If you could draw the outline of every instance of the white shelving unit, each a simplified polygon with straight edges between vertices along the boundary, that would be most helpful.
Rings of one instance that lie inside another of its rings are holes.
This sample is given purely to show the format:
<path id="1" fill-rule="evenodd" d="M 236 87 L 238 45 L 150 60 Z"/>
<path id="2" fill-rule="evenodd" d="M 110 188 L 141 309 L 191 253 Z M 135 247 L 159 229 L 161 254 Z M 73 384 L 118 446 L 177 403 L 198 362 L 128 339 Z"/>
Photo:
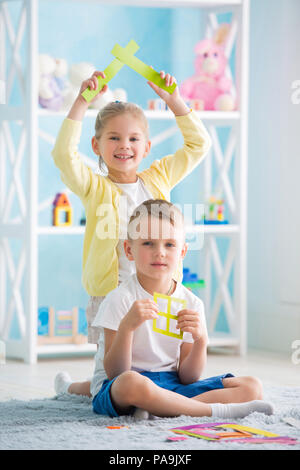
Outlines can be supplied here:
<path id="1" fill-rule="evenodd" d="M 43 116 L 62 116 L 66 113 L 54 113 L 38 108 L 37 102 L 38 52 L 38 3 L 44 0 L 17 0 L 21 5 L 20 15 L 17 27 L 13 26 L 7 5 L 12 0 L 0 0 L 0 78 L 6 82 L 6 104 L 0 104 L 0 338 L 6 342 L 7 357 L 19 358 L 32 364 L 41 356 L 56 354 L 87 354 L 95 351 L 94 345 L 37 346 L 38 241 L 41 236 L 75 235 L 82 236 L 85 227 L 38 227 L 38 182 L 39 168 L 38 145 L 39 137 L 53 144 L 55 138 L 39 128 L 39 122 Z M 207 197 L 216 190 L 221 191 L 230 211 L 231 224 L 220 226 L 190 225 L 187 230 L 192 233 L 205 232 L 205 273 L 206 287 L 204 291 L 211 346 L 233 347 L 240 354 L 246 353 L 246 303 L 247 189 L 248 57 L 249 0 L 114 0 L 110 1 L 92 0 L 96 2 L 144 7 L 195 7 L 204 9 L 207 16 L 207 36 L 211 34 L 218 24 L 217 13 L 232 12 L 231 45 L 227 52 L 229 56 L 236 42 L 236 91 L 239 111 L 229 112 L 203 112 L 199 114 L 212 136 L 213 146 L 210 156 L 204 160 L 204 184 Z M 158 144 L 178 130 L 169 111 L 146 111 L 146 117 L 151 120 L 170 120 L 171 127 L 152 139 L 152 145 Z M 18 106 L 10 105 L 14 76 L 17 75 L 23 98 L 22 104 Z M 215 327 L 222 306 L 230 330 L 228 334 L 216 334 Z M 225 151 L 221 150 L 217 129 L 219 125 L 231 128 Z M 226 237 L 229 243 L 226 259 L 222 262 L 218 246 L 219 237 Z M 20 339 L 10 339 L 9 333 L 14 313 L 17 317 L 20 334 Z M 235 174 L 234 191 L 227 173 L 234 154 Z M 13 54 L 9 68 L 6 62 L 6 34 Z M 20 57 L 20 49 L 23 42 L 26 50 L 26 68 L 22 69 Z M 212 168 L 215 163 L 218 170 L 217 188 L 212 187 Z M 17 240 L 20 246 L 20 253 L 16 258 L 10 244 L 12 240 Z M 12 125 L 19 125 L 19 141 L 12 141 Z M 217 292 L 213 292 L 211 279 L 213 268 L 217 279 Z M 12 217 L 11 211 L 15 199 L 19 208 L 19 215 Z M 234 268 L 233 292 L 228 287 L 229 275 Z M 26 181 L 21 180 L 20 164 L 26 165 Z M 89 110 L 86 116 L 95 117 L 97 111 Z M 93 161 L 82 155 L 88 165 Z"/>

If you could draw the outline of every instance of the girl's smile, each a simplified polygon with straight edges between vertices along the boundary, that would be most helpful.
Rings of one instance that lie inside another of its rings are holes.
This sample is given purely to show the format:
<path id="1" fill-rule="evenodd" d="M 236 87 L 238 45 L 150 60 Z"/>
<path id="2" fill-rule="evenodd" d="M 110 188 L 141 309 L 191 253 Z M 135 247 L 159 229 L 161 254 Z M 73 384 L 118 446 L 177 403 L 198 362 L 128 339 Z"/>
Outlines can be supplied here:
<path id="1" fill-rule="evenodd" d="M 123 183 L 130 183 L 136 181 L 136 173 L 139 165 L 143 158 L 147 156 L 150 150 L 150 143 L 147 139 L 141 122 L 134 116 L 128 113 L 124 113 L 110 119 L 104 129 L 100 138 L 94 142 L 95 150 L 103 159 L 108 169 L 109 176 L 113 181 Z"/>

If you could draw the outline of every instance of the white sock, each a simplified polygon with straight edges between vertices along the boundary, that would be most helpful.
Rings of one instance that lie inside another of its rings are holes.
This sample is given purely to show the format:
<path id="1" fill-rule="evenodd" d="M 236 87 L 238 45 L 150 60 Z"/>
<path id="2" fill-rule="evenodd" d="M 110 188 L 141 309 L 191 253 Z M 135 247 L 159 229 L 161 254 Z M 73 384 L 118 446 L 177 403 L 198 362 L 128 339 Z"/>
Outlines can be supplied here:
<path id="1" fill-rule="evenodd" d="M 70 376 L 67 372 L 61 372 L 57 374 L 55 378 L 55 384 L 54 384 L 57 395 L 61 394 L 68 393 L 68 389 L 72 382 L 72 380 Z"/>
<path id="2" fill-rule="evenodd" d="M 233 403 L 225 404 L 219 403 L 211 404 L 212 416 L 216 417 L 227 418 L 242 418 L 248 415 L 253 412 L 260 412 L 265 414 L 270 415 L 274 413 L 274 408 L 271 403 L 260 400 L 254 400 L 249 402 L 239 403 Z"/>
<path id="3" fill-rule="evenodd" d="M 133 417 L 137 420 L 148 420 L 150 416 L 149 412 L 145 410 L 140 408 L 136 408 L 133 414 Z"/>

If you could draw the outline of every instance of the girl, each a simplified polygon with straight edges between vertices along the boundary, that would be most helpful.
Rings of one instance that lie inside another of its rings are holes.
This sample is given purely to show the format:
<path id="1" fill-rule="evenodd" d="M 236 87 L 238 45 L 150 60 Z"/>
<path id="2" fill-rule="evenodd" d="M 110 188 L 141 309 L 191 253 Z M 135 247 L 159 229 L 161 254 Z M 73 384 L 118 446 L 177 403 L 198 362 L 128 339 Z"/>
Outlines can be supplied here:
<path id="1" fill-rule="evenodd" d="M 82 201 L 86 214 L 86 226 L 83 251 L 83 284 L 90 297 L 86 312 L 88 325 L 88 342 L 96 344 L 99 336 L 99 329 L 91 326 L 101 302 L 108 293 L 135 271 L 135 265 L 126 258 L 123 247 L 129 215 L 133 209 L 147 199 L 157 199 L 170 200 L 170 190 L 194 169 L 206 155 L 211 145 L 210 137 L 196 113 L 189 109 L 181 97 L 177 86 L 172 95 L 149 82 L 148 83 L 158 96 L 163 99 L 173 113 L 184 140 L 183 147 L 176 152 L 152 163 L 151 167 L 139 173 L 138 168 L 143 159 L 149 154 L 151 146 L 147 121 L 141 109 L 133 103 L 110 103 L 99 112 L 95 125 L 95 133 L 91 142 L 94 153 L 99 157 L 101 168 L 104 163 L 107 169 L 107 176 L 96 175 L 83 163 L 78 154 L 77 147 L 79 143 L 83 118 L 89 105 L 80 94 L 87 88 L 98 89 L 98 76 L 105 77 L 103 72 L 96 71 L 92 77 L 82 83 L 79 94 L 61 128 L 52 153 L 55 163 L 60 170 L 62 180 Z M 68 373 L 59 373 L 55 380 L 55 389 L 57 393 L 72 393 L 90 395 L 90 382 L 72 383 Z M 160 74 L 167 86 L 173 85 L 175 78 L 162 71 Z M 182 275 L 182 263 L 179 264 L 174 275 L 174 280 L 180 280 Z M 108 90 L 106 85 L 98 94 L 103 94 Z"/>

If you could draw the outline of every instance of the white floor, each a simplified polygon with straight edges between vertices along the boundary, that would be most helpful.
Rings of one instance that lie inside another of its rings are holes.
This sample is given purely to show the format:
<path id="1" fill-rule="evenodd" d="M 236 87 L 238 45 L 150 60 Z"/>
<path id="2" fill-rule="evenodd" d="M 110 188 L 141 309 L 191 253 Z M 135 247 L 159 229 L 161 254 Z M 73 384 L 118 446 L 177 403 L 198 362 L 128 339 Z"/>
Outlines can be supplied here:
<path id="1" fill-rule="evenodd" d="M 73 379 L 77 381 L 85 380 L 93 375 L 94 362 L 92 358 L 68 358 L 66 359 L 47 359 L 39 360 L 37 364 L 31 365 L 18 361 L 7 360 L 5 365 L 0 365 L 0 401 L 15 399 L 25 400 L 49 397 L 53 397 L 55 393 L 53 385 L 56 373 L 62 370 L 68 371 Z M 264 385 L 283 386 L 300 386 L 300 364 L 294 365 L 290 357 L 264 351 L 260 351 L 254 350 L 249 352 L 246 357 L 242 357 L 218 352 L 210 353 L 208 357 L 208 363 L 204 375 L 206 377 L 217 375 L 227 372 L 231 372 L 235 375 L 253 375 L 260 378 Z"/>

